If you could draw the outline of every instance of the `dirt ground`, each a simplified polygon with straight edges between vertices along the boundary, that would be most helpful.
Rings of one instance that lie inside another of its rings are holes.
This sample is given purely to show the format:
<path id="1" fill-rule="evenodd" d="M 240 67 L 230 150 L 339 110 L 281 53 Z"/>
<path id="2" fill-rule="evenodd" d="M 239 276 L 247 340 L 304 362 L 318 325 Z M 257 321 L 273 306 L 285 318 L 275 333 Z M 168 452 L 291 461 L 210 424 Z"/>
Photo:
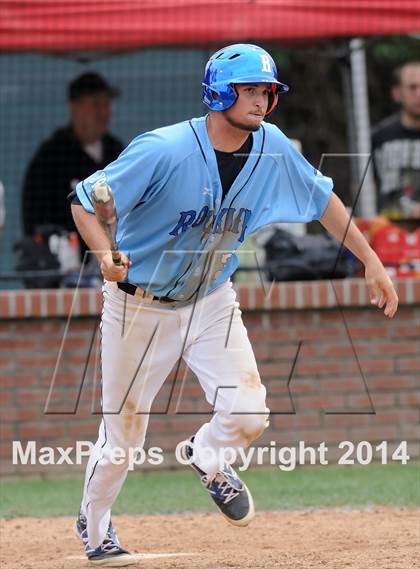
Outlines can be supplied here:
<path id="1" fill-rule="evenodd" d="M 116 516 L 113 521 L 123 545 L 135 554 L 137 567 L 147 569 L 241 569 L 245 568 L 318 569 L 409 569 L 420 568 L 420 510 L 374 508 L 361 511 L 328 510 L 260 513 L 248 528 L 237 528 L 230 526 L 217 514 L 193 514 L 158 516 Z M 82 547 L 72 530 L 74 520 L 70 518 L 35 519 L 30 517 L 1 521 L 0 543 L 1 547 L 0 568 L 5 569 L 77 569 L 92 566 L 84 559 Z"/>

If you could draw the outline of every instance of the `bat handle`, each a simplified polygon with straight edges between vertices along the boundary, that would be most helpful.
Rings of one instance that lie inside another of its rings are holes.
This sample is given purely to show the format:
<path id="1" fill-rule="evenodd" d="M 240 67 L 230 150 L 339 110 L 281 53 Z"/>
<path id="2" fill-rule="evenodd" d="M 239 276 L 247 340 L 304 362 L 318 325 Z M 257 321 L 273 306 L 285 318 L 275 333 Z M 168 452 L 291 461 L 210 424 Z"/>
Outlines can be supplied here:
<path id="1" fill-rule="evenodd" d="M 120 266 L 122 265 L 122 260 L 121 255 L 119 251 L 113 248 L 112 250 L 111 248 L 112 259 L 115 265 Z"/>

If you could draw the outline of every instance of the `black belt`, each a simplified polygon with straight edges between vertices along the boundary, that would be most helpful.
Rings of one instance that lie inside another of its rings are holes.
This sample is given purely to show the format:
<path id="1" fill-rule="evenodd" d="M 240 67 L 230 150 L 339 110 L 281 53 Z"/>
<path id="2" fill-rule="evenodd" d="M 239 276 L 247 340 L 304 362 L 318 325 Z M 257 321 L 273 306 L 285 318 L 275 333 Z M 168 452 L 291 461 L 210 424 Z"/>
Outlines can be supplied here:
<path id="1" fill-rule="evenodd" d="M 125 283 L 117 282 L 117 284 L 118 288 L 127 294 L 134 296 L 136 295 L 136 292 L 140 287 L 130 283 Z M 161 302 L 166 303 L 176 302 L 176 300 L 165 296 L 161 297 L 153 296 L 153 300 L 156 300 Z"/>

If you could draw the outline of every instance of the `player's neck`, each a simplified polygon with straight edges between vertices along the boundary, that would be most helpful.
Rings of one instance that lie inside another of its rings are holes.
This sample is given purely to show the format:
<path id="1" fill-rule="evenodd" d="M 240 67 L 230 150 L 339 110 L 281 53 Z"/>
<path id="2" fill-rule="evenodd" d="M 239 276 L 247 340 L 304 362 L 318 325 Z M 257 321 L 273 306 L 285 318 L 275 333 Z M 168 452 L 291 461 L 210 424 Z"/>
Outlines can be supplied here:
<path id="1" fill-rule="evenodd" d="M 220 116 L 209 114 L 207 118 L 206 125 L 209 138 L 214 149 L 219 151 L 231 153 L 239 149 L 245 142 L 249 136 L 250 132 L 235 127 L 231 125 Z"/>
<path id="2" fill-rule="evenodd" d="M 403 126 L 409 129 L 420 129 L 420 117 L 413 116 L 412 114 L 408 114 L 406 111 L 402 110 L 401 115 L 401 122 Z"/>

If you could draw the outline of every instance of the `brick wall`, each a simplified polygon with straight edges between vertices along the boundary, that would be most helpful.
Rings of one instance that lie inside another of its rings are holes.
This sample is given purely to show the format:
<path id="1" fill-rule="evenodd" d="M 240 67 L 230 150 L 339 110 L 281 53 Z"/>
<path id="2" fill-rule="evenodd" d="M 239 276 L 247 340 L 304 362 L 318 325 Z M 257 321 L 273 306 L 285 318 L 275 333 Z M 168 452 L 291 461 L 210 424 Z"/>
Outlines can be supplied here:
<path id="1" fill-rule="evenodd" d="M 267 388 L 271 416 L 270 427 L 258 441 L 258 445 L 296 446 L 301 439 L 313 447 L 325 440 L 331 459 L 341 454 L 336 445 L 342 440 L 369 441 L 375 445 L 387 439 L 390 453 L 401 440 L 407 440 L 410 457 L 419 457 L 420 382 L 419 377 L 420 297 L 420 280 L 405 279 L 396 283 L 401 303 L 396 318 L 388 321 L 378 309 L 369 305 L 363 280 L 277 284 L 268 291 L 256 286 L 239 286 L 238 291 L 244 318 L 256 355 L 262 380 Z M 100 417 L 98 322 L 102 297 L 96 290 L 59 290 L 55 291 L 9 291 L 0 293 L 0 386 L 1 418 L 0 467 L 2 475 L 16 473 L 23 475 L 51 471 L 51 467 L 38 465 L 26 466 L 12 464 L 12 440 L 37 441 L 38 446 L 74 446 L 75 440 L 95 440 Z M 169 397 L 175 374 L 170 376 L 155 401 L 146 445 L 164 448 L 167 466 L 176 464 L 172 451 L 177 443 L 196 430 L 209 416 L 210 409 L 195 378 L 186 369 L 186 383 L 181 382 L 184 372 L 182 367 L 170 402 Z M 74 466 L 53 467 L 54 474 L 79 470 Z M 55 366 L 62 347 L 61 357 L 55 374 Z M 67 325 L 68 331 L 63 346 L 62 341 Z M 43 413 L 48 399 L 48 414 Z"/>

